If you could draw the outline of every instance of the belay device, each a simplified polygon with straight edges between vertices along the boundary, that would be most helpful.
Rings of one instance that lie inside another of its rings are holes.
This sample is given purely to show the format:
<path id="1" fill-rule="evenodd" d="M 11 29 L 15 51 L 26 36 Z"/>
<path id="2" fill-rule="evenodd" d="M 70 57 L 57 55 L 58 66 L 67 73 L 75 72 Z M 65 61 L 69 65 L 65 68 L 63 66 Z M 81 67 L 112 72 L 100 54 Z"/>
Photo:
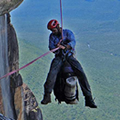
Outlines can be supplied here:
<path id="1" fill-rule="evenodd" d="M 65 102 L 68 104 L 77 104 L 78 100 L 79 100 L 78 97 L 78 92 L 77 77 L 75 75 L 73 70 L 72 69 L 71 65 L 70 65 L 66 60 L 61 68 L 60 72 L 58 74 L 54 88 L 54 94 L 56 98 L 54 99 L 58 100 L 58 103 Z"/>

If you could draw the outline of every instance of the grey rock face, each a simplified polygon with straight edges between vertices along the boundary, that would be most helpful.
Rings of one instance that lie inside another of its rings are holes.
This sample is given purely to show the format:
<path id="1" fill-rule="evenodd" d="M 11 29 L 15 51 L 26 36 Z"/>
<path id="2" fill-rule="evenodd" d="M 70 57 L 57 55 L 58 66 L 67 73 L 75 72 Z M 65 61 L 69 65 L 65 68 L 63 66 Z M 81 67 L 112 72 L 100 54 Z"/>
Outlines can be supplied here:
<path id="1" fill-rule="evenodd" d="M 0 120 L 13 120 L 15 119 L 7 118 L 0 113 Z"/>
<path id="2" fill-rule="evenodd" d="M 19 6 L 23 0 L 0 0 L 0 15 L 2 15 L 8 13 L 12 10 Z"/>
<path id="3" fill-rule="evenodd" d="M 7 55 L 8 51 L 7 46 L 8 46 L 7 41 L 7 25 L 5 16 L 0 16 L 0 67 L 1 65 L 0 70 L 0 77 L 1 77 L 7 73 L 8 73 L 9 69 L 8 68 L 9 64 L 8 66 L 8 53 Z M 13 111 L 11 107 L 11 104 L 9 100 L 11 99 L 10 87 L 9 83 L 10 85 L 10 80 L 8 76 L 6 79 L 4 79 L 0 80 L 0 102 L 1 100 L 0 111 L 1 113 L 8 117 L 13 118 Z M 5 104 L 6 106 L 3 105 Z"/>

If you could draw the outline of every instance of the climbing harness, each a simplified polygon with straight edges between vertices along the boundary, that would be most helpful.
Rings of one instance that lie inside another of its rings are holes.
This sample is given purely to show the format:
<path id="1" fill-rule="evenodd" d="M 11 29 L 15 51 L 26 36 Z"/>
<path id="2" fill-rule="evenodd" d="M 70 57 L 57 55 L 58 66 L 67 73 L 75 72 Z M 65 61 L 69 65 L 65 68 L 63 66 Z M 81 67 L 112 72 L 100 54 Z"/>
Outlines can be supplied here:
<path id="1" fill-rule="evenodd" d="M 51 50 L 45 53 L 37 58 L 33 60 L 27 64 L 18 69 L 8 73 L 1 77 L 0 76 L 0 80 L 13 74 L 27 67 L 32 64 L 39 59 L 49 54 L 49 53 L 57 51 L 59 48 L 59 47 L 56 48 Z M 61 38 L 60 43 L 63 39 L 63 24 L 62 11 L 62 0 L 60 0 L 60 13 L 61 21 L 62 35 L 62 40 Z"/>

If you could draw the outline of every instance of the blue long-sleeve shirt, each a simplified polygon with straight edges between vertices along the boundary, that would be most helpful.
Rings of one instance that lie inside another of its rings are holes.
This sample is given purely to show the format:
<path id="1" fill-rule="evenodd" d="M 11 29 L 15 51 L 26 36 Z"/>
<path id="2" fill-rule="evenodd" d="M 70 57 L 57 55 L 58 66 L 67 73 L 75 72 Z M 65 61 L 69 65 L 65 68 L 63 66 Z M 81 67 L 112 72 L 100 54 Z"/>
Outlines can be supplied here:
<path id="1" fill-rule="evenodd" d="M 75 37 L 72 31 L 71 31 L 67 29 L 63 29 L 63 38 L 62 42 L 66 45 L 72 46 L 71 47 L 72 49 L 66 51 L 66 53 L 70 52 L 74 53 L 75 49 L 76 41 L 75 42 Z M 55 35 L 52 33 L 51 33 L 49 37 L 49 49 L 51 50 L 56 48 L 57 46 L 57 45 L 62 38 L 62 36 L 59 37 Z M 58 49 L 60 50 L 58 50 L 55 52 L 54 52 L 56 55 L 61 53 L 61 51 L 64 55 L 64 50 Z"/>

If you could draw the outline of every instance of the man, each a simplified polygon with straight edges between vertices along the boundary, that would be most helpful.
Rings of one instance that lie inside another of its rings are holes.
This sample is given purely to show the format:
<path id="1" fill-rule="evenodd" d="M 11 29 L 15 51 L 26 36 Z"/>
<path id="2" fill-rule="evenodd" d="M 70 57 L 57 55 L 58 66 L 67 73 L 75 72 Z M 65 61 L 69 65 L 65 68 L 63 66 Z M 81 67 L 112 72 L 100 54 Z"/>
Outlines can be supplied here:
<path id="1" fill-rule="evenodd" d="M 49 37 L 49 49 L 51 50 L 56 48 L 59 47 L 59 50 L 58 50 L 54 52 L 55 56 L 55 57 L 52 61 L 48 75 L 46 81 L 44 85 L 44 92 L 45 92 L 43 100 L 42 99 L 41 104 L 47 104 L 51 102 L 51 97 L 50 95 L 54 87 L 54 86 L 58 72 L 59 72 L 65 58 L 67 60 L 72 67 L 75 73 L 78 78 L 80 86 L 82 90 L 83 94 L 85 97 L 85 106 L 87 106 L 93 108 L 97 108 L 92 97 L 92 95 L 89 83 L 88 82 L 85 74 L 80 64 L 73 55 L 74 55 L 75 49 L 75 45 L 76 43 L 74 35 L 71 30 L 65 29 L 61 29 L 63 28 L 59 27 L 59 24 L 57 20 L 53 19 L 54 20 L 50 20 L 47 26 L 48 29 L 52 31 L 52 32 Z M 62 42 L 61 40 L 62 38 Z"/>

